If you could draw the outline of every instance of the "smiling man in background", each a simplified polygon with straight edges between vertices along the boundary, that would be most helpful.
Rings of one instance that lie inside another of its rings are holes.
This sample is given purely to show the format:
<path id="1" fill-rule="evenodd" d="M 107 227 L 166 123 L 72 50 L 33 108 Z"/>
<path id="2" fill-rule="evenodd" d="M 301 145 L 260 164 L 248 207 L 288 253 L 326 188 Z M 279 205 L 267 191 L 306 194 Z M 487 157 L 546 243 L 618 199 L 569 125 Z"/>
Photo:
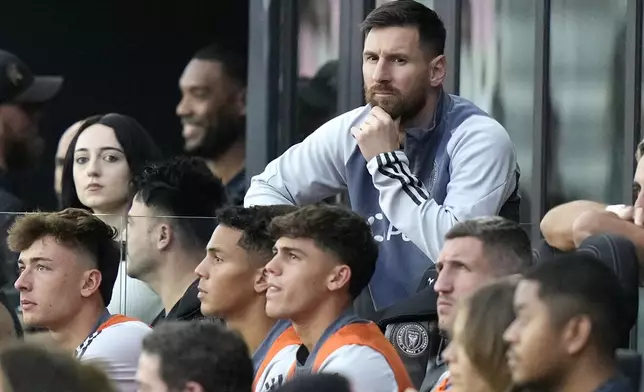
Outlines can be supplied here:
<path id="1" fill-rule="evenodd" d="M 245 162 L 245 148 L 246 82 L 247 72 L 246 55 L 221 45 L 213 44 L 199 50 L 187 65 L 179 81 L 182 97 L 175 111 L 183 123 L 184 150 L 189 154 L 206 159 L 210 169 L 225 185 L 230 199 L 235 204 L 241 204 L 246 190 L 244 166 Z"/>

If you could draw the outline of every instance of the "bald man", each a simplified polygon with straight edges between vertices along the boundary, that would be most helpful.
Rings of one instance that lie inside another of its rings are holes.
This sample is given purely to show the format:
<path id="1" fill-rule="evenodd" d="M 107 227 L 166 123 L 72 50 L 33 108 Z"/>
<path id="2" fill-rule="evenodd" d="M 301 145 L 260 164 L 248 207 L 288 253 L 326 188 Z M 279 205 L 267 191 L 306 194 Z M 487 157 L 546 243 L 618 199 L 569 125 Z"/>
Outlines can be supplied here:
<path id="1" fill-rule="evenodd" d="M 63 134 L 59 140 L 55 158 L 55 171 L 54 188 L 59 202 L 62 191 L 62 175 L 65 156 L 73 138 L 84 121 L 78 121 L 68 128 Z"/>

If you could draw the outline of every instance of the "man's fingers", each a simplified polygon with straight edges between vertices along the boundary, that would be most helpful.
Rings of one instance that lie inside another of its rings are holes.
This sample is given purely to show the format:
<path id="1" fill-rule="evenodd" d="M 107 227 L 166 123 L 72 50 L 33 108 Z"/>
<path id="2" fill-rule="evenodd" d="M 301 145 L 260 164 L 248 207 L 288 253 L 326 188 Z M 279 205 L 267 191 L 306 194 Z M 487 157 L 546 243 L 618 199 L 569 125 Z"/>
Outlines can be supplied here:
<path id="1" fill-rule="evenodd" d="M 368 116 L 365 120 L 360 127 L 360 128 L 364 129 L 367 126 L 375 125 L 378 121 L 378 119 L 374 117 L 370 116 Z"/>
<path id="2" fill-rule="evenodd" d="M 634 223 L 639 226 L 644 226 L 644 208 L 642 207 L 635 207 L 634 218 Z"/>

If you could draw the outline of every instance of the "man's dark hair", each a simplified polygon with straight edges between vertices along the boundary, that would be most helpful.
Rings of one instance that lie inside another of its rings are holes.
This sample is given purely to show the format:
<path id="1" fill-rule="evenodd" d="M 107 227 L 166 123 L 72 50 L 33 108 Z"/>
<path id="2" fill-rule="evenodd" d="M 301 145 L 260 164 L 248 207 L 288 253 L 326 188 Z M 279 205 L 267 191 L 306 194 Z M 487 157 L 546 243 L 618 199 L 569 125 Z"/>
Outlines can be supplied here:
<path id="1" fill-rule="evenodd" d="M 446 31 L 443 23 L 437 13 L 419 2 L 412 0 L 398 0 L 385 3 L 374 9 L 359 26 L 365 35 L 375 28 L 400 27 L 413 27 L 418 29 L 420 44 L 431 51 L 434 56 L 443 55 L 446 38 Z"/>
<path id="2" fill-rule="evenodd" d="M 79 249 L 91 255 L 96 262 L 96 267 L 101 273 L 102 279 L 100 284 L 99 291 L 105 305 L 110 303 L 115 282 L 117 277 L 120 261 L 120 248 L 115 240 L 117 233 L 115 229 L 87 211 L 80 209 L 69 208 L 59 212 L 27 214 L 18 218 L 8 232 L 7 243 L 12 252 L 21 252 L 29 248 L 33 243 L 42 238 L 48 236 L 55 238 L 57 242 L 69 247 Z"/>
<path id="3" fill-rule="evenodd" d="M 271 206 L 254 206 L 247 208 L 240 206 L 231 206 L 223 208 L 217 212 L 217 216 L 219 224 L 242 232 L 242 236 L 239 240 L 238 245 L 244 250 L 257 253 L 263 260 L 265 264 L 273 257 L 273 249 L 276 239 L 270 235 L 268 230 L 271 222 L 276 217 L 296 211 L 297 207 L 289 205 L 273 205 Z"/>
<path id="4" fill-rule="evenodd" d="M 272 237 L 277 239 L 281 237 L 312 239 L 319 248 L 336 256 L 351 269 L 351 278 L 349 284 L 349 293 L 355 299 L 368 284 L 374 273 L 378 256 L 378 248 L 373 237 L 372 231 L 364 218 L 354 212 L 338 206 L 321 204 L 302 207 L 291 213 L 275 218 L 270 225 L 269 231 Z"/>
<path id="5" fill-rule="evenodd" d="M 14 343 L 2 349 L 0 353 L 0 366 L 3 377 L 4 391 L 50 391 L 83 392 L 87 391 L 104 392 L 112 392 L 116 390 L 104 371 L 93 364 L 78 361 L 67 353 L 31 344 Z M 33 377 L 36 373 L 39 377 Z"/>
<path id="6" fill-rule="evenodd" d="M 157 211 L 159 216 L 166 216 L 175 229 L 180 232 L 183 244 L 188 247 L 201 250 L 205 249 L 211 235 L 216 226 L 216 211 L 227 203 L 226 191 L 220 180 L 214 176 L 203 159 L 192 157 L 177 157 L 158 163 L 149 164 L 134 178 L 133 185 L 136 199 Z"/>
<path id="7" fill-rule="evenodd" d="M 228 76 L 241 87 L 246 87 L 247 83 L 247 67 L 248 69 L 247 53 L 243 53 L 239 50 L 217 43 L 213 43 L 200 49 L 194 54 L 193 59 L 219 62 L 223 65 L 223 69 L 227 76 Z"/>
<path id="8" fill-rule="evenodd" d="M 620 336 L 629 328 L 624 321 L 626 312 L 624 308 L 626 302 L 623 288 L 614 272 L 602 262 L 590 254 L 576 252 L 557 256 L 553 259 L 537 264 L 525 274 L 524 279 L 539 284 L 538 295 L 548 308 L 556 326 L 560 326 L 568 322 L 571 318 L 584 315 L 590 318 L 592 325 L 590 338 L 593 344 L 605 355 L 612 358 L 619 345 Z"/>
<path id="9" fill-rule="evenodd" d="M 157 355 L 160 359 L 160 377 L 167 385 L 170 390 L 183 390 L 187 382 L 195 382 L 201 385 L 206 392 L 247 392 L 251 390 L 253 379 L 253 367 L 246 344 L 237 334 L 212 321 L 194 321 L 190 322 L 170 322 L 162 324 L 144 338 L 142 345 L 143 352 L 152 355 Z"/>
<path id="10" fill-rule="evenodd" d="M 529 235 L 516 223 L 501 216 L 476 218 L 458 223 L 453 228 L 449 230 L 445 237 L 446 240 L 468 237 L 472 237 L 481 241 L 488 259 L 497 275 L 501 276 L 524 272 L 532 263 L 532 251 Z"/>

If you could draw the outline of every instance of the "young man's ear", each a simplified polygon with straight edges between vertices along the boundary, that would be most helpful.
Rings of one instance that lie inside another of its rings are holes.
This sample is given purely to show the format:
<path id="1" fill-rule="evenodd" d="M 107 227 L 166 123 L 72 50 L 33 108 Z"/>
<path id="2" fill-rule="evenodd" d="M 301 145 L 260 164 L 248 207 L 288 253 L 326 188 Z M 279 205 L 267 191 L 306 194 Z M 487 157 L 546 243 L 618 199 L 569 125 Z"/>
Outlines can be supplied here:
<path id="1" fill-rule="evenodd" d="M 348 265 L 339 265 L 332 269 L 327 281 L 327 289 L 330 291 L 335 291 L 341 289 L 346 286 L 348 286 L 351 278 L 351 270 Z"/>
<path id="2" fill-rule="evenodd" d="M 268 273 L 264 267 L 257 269 L 255 274 L 254 281 L 254 288 L 257 294 L 262 294 L 266 292 L 268 288 L 267 277 Z"/>
<path id="3" fill-rule="evenodd" d="M 81 295 L 85 298 L 89 297 L 99 290 L 102 279 L 101 273 L 96 269 L 90 269 L 84 273 L 84 278 L 82 284 L 81 291 Z"/>
<path id="4" fill-rule="evenodd" d="M 167 249 L 170 245 L 174 238 L 174 233 L 171 226 L 167 224 L 163 223 L 158 226 L 156 230 L 157 240 L 157 249 L 161 251 Z"/>

